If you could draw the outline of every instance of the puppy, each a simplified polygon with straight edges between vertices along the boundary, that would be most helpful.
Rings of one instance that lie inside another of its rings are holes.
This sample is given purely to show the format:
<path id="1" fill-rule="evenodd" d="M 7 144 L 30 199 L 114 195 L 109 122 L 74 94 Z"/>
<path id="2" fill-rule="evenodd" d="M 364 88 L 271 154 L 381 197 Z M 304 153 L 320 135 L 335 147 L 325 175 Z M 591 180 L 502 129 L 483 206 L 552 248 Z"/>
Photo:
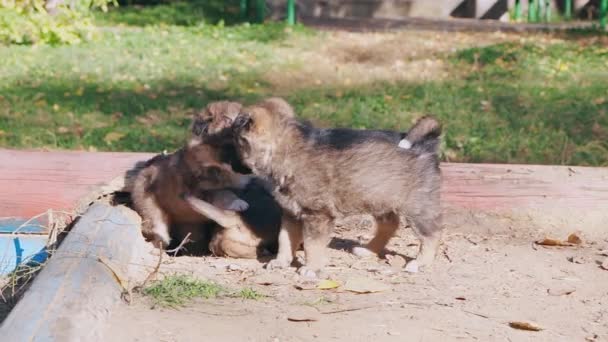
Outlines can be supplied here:
<path id="1" fill-rule="evenodd" d="M 142 217 L 142 230 L 145 236 L 154 241 L 156 245 L 167 247 L 171 242 L 170 229 L 175 230 L 176 235 L 184 235 L 189 231 L 195 240 L 203 238 L 201 226 L 210 220 L 193 209 L 189 204 L 182 199 L 183 194 L 192 192 L 197 193 L 205 193 L 208 200 L 229 210 L 244 210 L 248 207 L 247 203 L 225 189 L 228 188 L 243 189 L 251 179 L 251 176 L 235 173 L 230 166 L 221 162 L 218 150 L 198 139 L 192 139 L 188 144 L 176 152 L 169 155 L 162 155 L 151 159 L 137 175 L 134 180 L 131 195 L 134 208 Z"/>
<path id="2" fill-rule="evenodd" d="M 210 203 L 195 196 L 189 196 L 185 198 L 193 209 L 219 224 L 214 231 L 209 247 L 210 251 L 217 256 L 226 256 L 236 258 L 257 258 L 262 256 L 266 253 L 276 254 L 278 246 L 277 240 L 281 223 L 282 209 L 266 189 L 267 187 L 261 179 L 254 179 L 243 190 L 233 189 L 234 193 L 241 199 L 249 203 L 248 209 L 240 212 L 223 209 L 216 204 Z"/>
<path id="3" fill-rule="evenodd" d="M 282 219 L 283 212 L 278 204 L 271 195 L 271 184 L 263 179 L 255 178 L 243 189 L 230 189 L 231 193 L 250 204 L 245 211 L 231 211 L 229 205 L 233 199 L 226 195 L 222 195 L 210 204 L 208 195 L 186 196 L 186 200 L 194 210 L 220 224 L 212 232 L 213 236 L 209 244 L 210 251 L 217 256 L 227 256 L 237 258 L 249 258 L 260 257 L 266 252 L 276 254 L 278 244 L 277 239 L 281 223 L 290 219 Z M 204 137 L 209 137 L 209 133 L 213 131 L 213 144 L 220 148 L 222 161 L 230 164 L 235 171 L 250 173 L 250 169 L 241 163 L 236 151 L 231 134 L 232 130 L 223 130 L 227 125 L 231 125 L 241 110 L 241 105 L 233 102 L 219 101 L 208 105 L 203 111 L 195 114 L 191 128 L 193 136 Z M 291 117 L 295 116 L 293 109 L 287 102 L 279 98 L 269 98 L 267 103 L 273 110 L 283 115 Z M 227 199 L 228 203 L 221 204 L 217 202 Z"/>
<path id="4" fill-rule="evenodd" d="M 358 255 L 379 254 L 394 234 L 401 220 L 407 219 L 422 242 L 418 257 L 406 266 L 407 271 L 416 271 L 419 266 L 429 265 L 433 260 L 440 240 L 441 230 L 441 215 L 439 201 L 440 176 L 439 163 L 436 149 L 441 127 L 431 117 L 424 118 L 404 136 L 384 131 L 372 131 L 341 129 L 319 129 L 276 111 L 265 101 L 246 109 L 238 116 L 233 125 L 237 150 L 243 162 L 257 174 L 267 177 L 276 185 L 274 193 L 277 200 L 293 220 L 284 223 L 279 236 L 279 251 L 276 259 L 270 263 L 269 267 L 284 267 L 291 263 L 298 238 L 302 238 L 307 264 L 298 271 L 303 275 L 315 276 L 326 264 L 325 249 L 336 219 L 356 214 L 368 213 L 375 218 L 377 229 L 375 236 L 365 247 L 354 248 L 353 252 Z M 408 149 L 397 146 L 405 138 L 409 143 Z"/>

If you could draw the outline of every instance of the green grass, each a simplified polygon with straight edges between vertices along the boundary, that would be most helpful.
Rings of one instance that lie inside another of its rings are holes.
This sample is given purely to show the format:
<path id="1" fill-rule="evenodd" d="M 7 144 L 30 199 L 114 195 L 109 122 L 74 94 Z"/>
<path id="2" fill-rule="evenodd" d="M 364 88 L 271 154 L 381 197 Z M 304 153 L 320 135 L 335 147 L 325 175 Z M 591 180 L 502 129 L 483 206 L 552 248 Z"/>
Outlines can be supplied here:
<path id="1" fill-rule="evenodd" d="M 142 290 L 144 295 L 151 298 L 155 306 L 176 308 L 186 305 L 196 298 L 212 299 L 221 296 L 225 296 L 247 300 L 260 300 L 267 296 L 252 288 L 248 287 L 231 291 L 216 283 L 181 274 L 173 274 L 166 277 L 159 281 L 153 283 Z"/>
<path id="2" fill-rule="evenodd" d="M 279 85 L 272 78 L 306 73 L 307 53 L 325 40 L 327 35 L 299 27 L 289 28 L 282 25 L 211 25 L 207 22 L 190 26 L 112 27 L 105 29 L 101 40 L 76 46 L 11 46 L 0 49 L 0 135 L 0 146 L 15 148 L 41 147 L 67 149 L 91 149 L 111 151 L 158 151 L 175 149 L 184 142 L 191 112 L 214 100 L 233 99 L 250 103 L 266 96 L 281 94 L 293 103 L 299 115 L 322 125 L 406 130 L 419 115 L 434 114 L 441 119 L 445 128 L 443 158 L 450 161 L 593 165 L 608 165 L 608 50 L 604 40 L 578 36 L 553 43 L 530 40 L 502 43 L 441 54 L 447 74 L 446 78 L 405 82 L 392 80 L 349 86 L 328 82 L 311 86 L 297 84 L 290 86 Z M 107 19 L 105 25 L 115 25 L 116 19 Z"/>
<path id="3" fill-rule="evenodd" d="M 219 0 L 195 0 L 193 1 L 179 1 L 162 3 L 152 6 L 128 6 L 117 8 L 113 8 L 107 13 L 98 12 L 96 16 L 99 23 L 105 25 L 153 26 L 162 25 L 194 26 L 202 24 L 216 24 L 220 22 L 226 22 L 230 24 L 236 23 L 241 20 L 238 0 L 221 1 Z"/>
<path id="4" fill-rule="evenodd" d="M 208 299 L 217 297 L 224 289 L 219 285 L 211 282 L 205 281 L 184 275 L 172 275 L 166 277 L 160 281 L 154 283 L 143 290 L 143 294 L 150 297 L 156 305 L 164 307 L 177 307 L 185 305 L 194 298 L 203 298 Z"/>
<path id="5" fill-rule="evenodd" d="M 259 300 L 267 296 L 265 296 L 265 295 L 252 288 L 244 288 L 234 294 L 234 297 L 241 298 L 247 300 Z"/>

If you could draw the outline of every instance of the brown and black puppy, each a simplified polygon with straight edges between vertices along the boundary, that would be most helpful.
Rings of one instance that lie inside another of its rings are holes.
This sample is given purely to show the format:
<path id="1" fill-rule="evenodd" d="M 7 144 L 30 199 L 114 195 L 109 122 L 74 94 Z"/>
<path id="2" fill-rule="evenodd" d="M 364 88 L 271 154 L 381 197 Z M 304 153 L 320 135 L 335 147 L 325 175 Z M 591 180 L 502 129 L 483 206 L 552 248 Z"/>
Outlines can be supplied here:
<path id="1" fill-rule="evenodd" d="M 189 203 L 183 200 L 183 195 L 187 193 L 205 194 L 207 200 L 231 210 L 247 210 L 248 204 L 226 188 L 243 189 L 253 177 L 235 173 L 230 166 L 220 161 L 220 151 L 214 147 L 205 143 L 199 139 L 192 139 L 187 145 L 174 153 L 167 155 L 161 155 L 151 159 L 137 175 L 134 180 L 131 192 L 131 196 L 134 208 L 142 217 L 142 229 L 145 236 L 164 247 L 168 246 L 171 240 L 171 235 L 184 236 L 189 231 L 195 240 L 203 238 L 202 225 L 210 220 L 192 208 Z M 172 229 L 174 234 L 169 234 Z"/>
<path id="2" fill-rule="evenodd" d="M 370 214 L 376 219 L 377 229 L 375 237 L 364 247 L 355 248 L 354 252 L 359 255 L 380 253 L 394 234 L 401 220 L 407 219 L 421 240 L 420 252 L 416 260 L 409 263 L 406 269 L 412 271 L 433 261 L 440 240 L 441 230 L 441 215 L 439 203 L 440 173 L 435 143 L 428 144 L 414 136 L 419 133 L 430 139 L 439 136 L 440 128 L 438 123 L 432 131 L 422 129 L 432 118 L 426 118 L 414 127 L 406 136 L 384 132 L 342 129 L 319 129 L 273 110 L 265 101 L 244 110 L 233 123 L 237 148 L 243 162 L 257 174 L 270 178 L 276 186 L 274 195 L 285 211 L 292 215 L 293 221 L 284 222 L 279 238 L 279 254 L 269 265 L 283 267 L 291 263 L 295 249 L 301 235 L 306 256 L 306 266 L 298 270 L 302 274 L 313 276 L 325 266 L 325 249 L 336 219 L 356 214 Z M 407 139 L 411 146 L 396 147 L 403 138 Z M 428 146 L 435 150 L 427 151 Z"/>
<path id="3" fill-rule="evenodd" d="M 263 256 L 266 252 L 276 254 L 278 247 L 278 236 L 281 225 L 282 209 L 266 189 L 267 185 L 260 179 L 253 179 L 243 190 L 233 189 L 233 193 L 249 204 L 247 209 L 243 211 L 226 210 L 216 204 L 203 200 L 204 196 L 187 196 L 186 199 L 195 210 L 219 224 L 213 231 L 213 235 L 209 244 L 209 249 L 215 256 L 226 256 L 236 258 L 255 258 Z"/>

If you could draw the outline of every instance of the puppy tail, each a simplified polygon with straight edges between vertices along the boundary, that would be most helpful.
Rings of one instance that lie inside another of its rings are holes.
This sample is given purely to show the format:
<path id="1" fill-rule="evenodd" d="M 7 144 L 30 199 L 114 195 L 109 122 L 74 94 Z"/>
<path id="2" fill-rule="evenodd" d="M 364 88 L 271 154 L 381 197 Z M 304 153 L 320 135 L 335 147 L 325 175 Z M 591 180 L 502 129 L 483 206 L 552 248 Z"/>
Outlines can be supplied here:
<path id="1" fill-rule="evenodd" d="M 438 120 L 430 116 L 426 116 L 421 118 L 414 124 L 399 143 L 399 147 L 405 149 L 410 149 L 418 153 L 430 153 L 435 154 L 438 152 L 438 148 L 442 131 L 442 127 Z"/>

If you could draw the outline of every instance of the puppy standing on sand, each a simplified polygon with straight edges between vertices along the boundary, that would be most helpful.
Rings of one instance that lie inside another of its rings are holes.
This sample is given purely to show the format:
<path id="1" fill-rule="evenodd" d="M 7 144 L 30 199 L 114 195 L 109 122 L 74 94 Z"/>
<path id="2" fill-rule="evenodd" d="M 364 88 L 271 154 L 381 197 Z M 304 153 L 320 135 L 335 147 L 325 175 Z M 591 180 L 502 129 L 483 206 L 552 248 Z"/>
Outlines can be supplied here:
<path id="1" fill-rule="evenodd" d="M 277 185 L 274 194 L 278 201 L 293 219 L 284 222 L 279 238 L 279 252 L 276 259 L 270 262 L 269 267 L 285 267 L 291 263 L 296 249 L 302 240 L 306 257 L 306 265 L 299 270 L 300 274 L 315 276 L 326 264 L 325 250 L 336 219 L 357 214 L 371 214 L 376 220 L 376 235 L 365 247 L 354 248 L 353 252 L 358 255 L 377 254 L 382 251 L 399 226 L 400 220 L 407 219 L 422 242 L 417 259 L 407 264 L 406 270 L 415 271 L 421 266 L 429 265 L 434 259 L 441 235 L 441 215 L 439 201 L 440 176 L 439 163 L 436 151 L 440 127 L 433 118 L 425 118 L 418 122 L 405 138 L 408 146 L 397 147 L 402 137 L 390 132 L 341 129 L 318 129 L 275 111 L 266 101 L 246 109 L 234 122 L 236 146 L 243 162 L 257 174 L 270 178 Z"/>

